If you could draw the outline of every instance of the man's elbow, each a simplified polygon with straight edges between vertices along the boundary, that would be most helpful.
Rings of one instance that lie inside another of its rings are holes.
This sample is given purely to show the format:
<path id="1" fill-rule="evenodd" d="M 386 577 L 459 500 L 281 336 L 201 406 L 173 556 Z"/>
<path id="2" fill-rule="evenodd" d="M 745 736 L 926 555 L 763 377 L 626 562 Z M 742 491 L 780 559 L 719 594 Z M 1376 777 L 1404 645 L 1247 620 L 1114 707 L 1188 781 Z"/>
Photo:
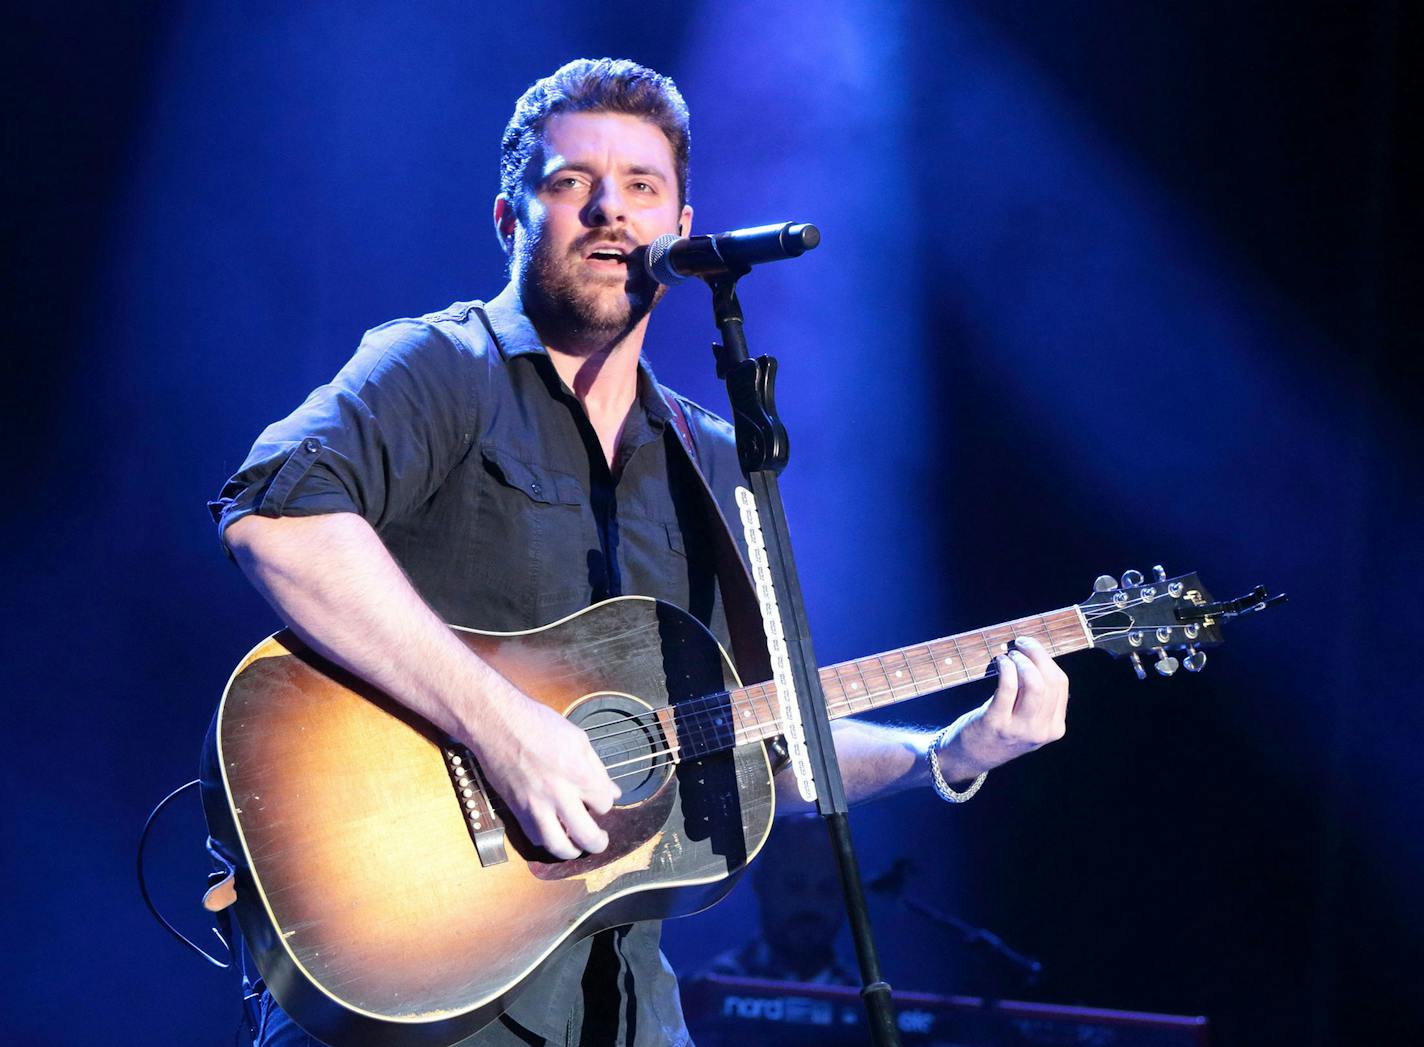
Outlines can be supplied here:
<path id="1" fill-rule="evenodd" d="M 223 528 L 221 536 L 223 543 L 234 557 L 240 559 L 250 556 L 254 543 L 260 541 L 258 532 L 263 531 L 265 523 L 271 523 L 270 519 L 249 513 L 228 524 Z"/>
<path id="2" fill-rule="evenodd" d="M 227 526 L 223 533 L 224 542 L 240 564 L 281 556 L 285 551 L 308 557 L 314 549 L 341 547 L 355 543 L 370 542 L 375 536 L 369 525 L 360 515 L 350 512 L 336 512 L 323 514 L 296 516 L 264 516 L 254 513 L 239 518 Z"/>

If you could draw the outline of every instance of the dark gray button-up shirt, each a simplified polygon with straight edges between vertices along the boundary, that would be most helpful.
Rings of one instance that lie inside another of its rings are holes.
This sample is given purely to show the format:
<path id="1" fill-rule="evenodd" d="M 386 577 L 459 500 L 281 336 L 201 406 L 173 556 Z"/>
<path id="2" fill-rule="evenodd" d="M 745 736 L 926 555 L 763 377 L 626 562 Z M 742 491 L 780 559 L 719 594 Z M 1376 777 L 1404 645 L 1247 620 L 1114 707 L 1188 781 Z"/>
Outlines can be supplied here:
<path id="1" fill-rule="evenodd" d="M 677 445 L 667 405 L 646 363 L 640 364 L 639 391 L 610 471 L 586 413 L 559 378 L 512 285 L 485 307 L 471 301 L 418 319 L 397 320 L 368 332 L 356 354 L 330 383 L 315 390 L 297 410 L 263 431 L 245 462 L 210 506 L 221 529 L 250 512 L 270 516 L 355 512 L 370 522 L 427 602 L 449 623 L 501 631 L 537 628 L 613 595 L 653 596 L 690 610 L 730 649 L 698 482 Z M 686 1039 L 674 979 L 658 949 L 659 925 L 648 922 L 607 932 L 581 943 L 538 977 L 516 1000 L 508 1016 L 539 1035 L 558 1042 L 662 1044 Z M 682 400 L 700 465 L 727 519 L 737 519 L 732 490 L 741 479 L 731 428 L 711 413 Z"/>

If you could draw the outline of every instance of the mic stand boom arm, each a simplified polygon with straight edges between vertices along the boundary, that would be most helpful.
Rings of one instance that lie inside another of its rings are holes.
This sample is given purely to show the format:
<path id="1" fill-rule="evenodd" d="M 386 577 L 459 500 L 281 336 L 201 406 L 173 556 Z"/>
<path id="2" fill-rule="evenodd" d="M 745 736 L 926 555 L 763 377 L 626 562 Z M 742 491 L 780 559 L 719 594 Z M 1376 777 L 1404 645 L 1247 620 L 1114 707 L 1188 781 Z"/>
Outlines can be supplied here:
<path id="1" fill-rule="evenodd" d="M 774 357 L 749 357 L 736 283 L 750 269 L 744 267 L 705 278 L 712 291 L 714 317 L 723 342 L 714 346 L 718 377 L 726 382 L 733 416 L 740 464 L 757 503 L 762 525 L 768 562 L 784 635 L 786 655 L 800 709 L 807 756 L 816 789 L 816 805 L 827 827 L 840 874 L 848 917 L 862 979 L 861 993 L 873 1042 L 879 1047 L 898 1047 L 899 1040 L 890 987 L 882 978 L 871 932 L 863 885 L 854 854 L 848 822 L 848 807 L 795 567 L 778 479 L 789 458 L 787 434 L 775 412 L 774 385 L 777 365 Z"/>

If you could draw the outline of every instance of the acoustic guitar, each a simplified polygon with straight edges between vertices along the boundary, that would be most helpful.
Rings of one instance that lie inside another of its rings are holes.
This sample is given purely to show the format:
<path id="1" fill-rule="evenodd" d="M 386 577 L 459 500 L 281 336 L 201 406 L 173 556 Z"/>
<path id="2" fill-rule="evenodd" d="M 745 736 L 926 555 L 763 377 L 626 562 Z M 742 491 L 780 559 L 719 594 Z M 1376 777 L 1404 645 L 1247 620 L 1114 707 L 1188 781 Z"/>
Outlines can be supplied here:
<path id="1" fill-rule="evenodd" d="M 222 788 L 204 790 L 204 808 L 214 837 L 238 857 L 235 910 L 250 951 L 275 998 L 299 1024 L 324 1041 L 344 1045 L 449 1045 L 495 1019 L 530 977 L 566 946 L 607 927 L 695 912 L 722 898 L 765 842 L 774 817 L 773 774 L 763 743 L 783 733 L 772 683 L 741 684 L 727 655 L 701 624 L 674 606 L 644 598 L 622 596 L 536 630 L 503 634 L 456 628 L 456 635 L 518 687 L 582 728 L 623 792 L 617 806 L 599 821 L 611 839 L 605 852 L 561 862 L 532 846 L 484 780 L 472 754 L 394 701 L 317 656 L 285 630 L 260 643 L 236 666 L 212 729 Z M 1093 647 L 1131 658 L 1140 676 L 1146 654 L 1162 674 L 1200 669 L 1226 618 L 1273 603 L 1262 587 L 1238 601 L 1215 603 L 1195 573 L 1169 579 L 1159 567 L 1156 578 L 1102 576 L 1084 603 L 823 669 L 819 673 L 831 718 L 863 712 L 992 675 L 993 660 L 1017 635 L 1033 636 L 1056 655 Z"/>

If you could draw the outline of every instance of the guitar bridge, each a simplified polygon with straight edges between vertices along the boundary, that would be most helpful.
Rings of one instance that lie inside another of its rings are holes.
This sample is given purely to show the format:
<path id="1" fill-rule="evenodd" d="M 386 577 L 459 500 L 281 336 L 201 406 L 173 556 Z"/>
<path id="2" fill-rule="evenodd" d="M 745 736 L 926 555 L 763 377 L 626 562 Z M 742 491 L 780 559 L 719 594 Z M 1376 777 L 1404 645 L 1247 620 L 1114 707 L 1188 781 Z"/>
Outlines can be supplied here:
<path id="1" fill-rule="evenodd" d="M 507 862 L 505 842 L 506 835 L 502 820 L 494 810 L 490 796 L 476 762 L 468 748 L 450 743 L 443 750 L 445 760 L 463 816 L 482 866 L 486 867 Z"/>

